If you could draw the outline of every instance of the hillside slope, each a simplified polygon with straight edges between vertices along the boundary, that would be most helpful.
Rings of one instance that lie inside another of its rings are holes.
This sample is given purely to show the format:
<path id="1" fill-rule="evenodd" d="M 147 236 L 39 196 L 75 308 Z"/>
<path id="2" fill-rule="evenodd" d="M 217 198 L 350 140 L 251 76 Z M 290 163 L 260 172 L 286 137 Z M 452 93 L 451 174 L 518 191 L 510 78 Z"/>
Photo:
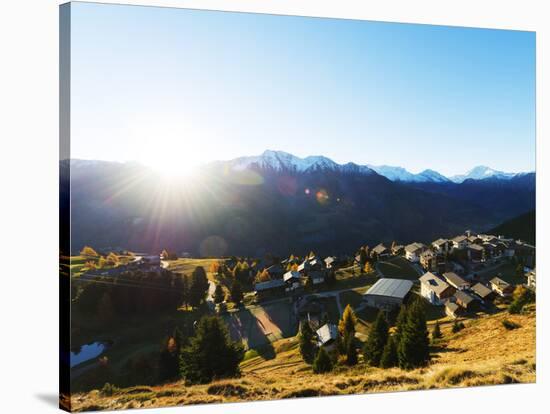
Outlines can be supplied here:
<path id="1" fill-rule="evenodd" d="M 242 378 L 219 381 L 204 385 L 186 386 L 183 381 L 156 387 L 134 387 L 120 390 L 111 396 L 102 396 L 97 390 L 73 396 L 73 409 L 80 411 L 96 409 L 110 409 L 187 405 L 191 404 L 265 400 L 300 397 L 426 389 L 501 384 L 534 382 L 536 377 L 535 352 L 535 336 L 536 328 L 534 305 L 525 315 L 510 315 L 505 312 L 472 320 L 465 321 L 466 328 L 455 335 L 450 332 L 450 322 L 443 326 L 444 339 L 438 348 L 433 351 L 430 366 L 406 372 L 397 368 L 385 370 L 366 366 L 362 363 L 351 369 L 340 365 L 331 374 L 319 375 L 313 374 L 310 367 L 301 361 L 295 338 L 284 339 L 275 343 L 276 357 L 267 361 L 258 356 L 242 362 Z M 501 322 L 505 319 L 516 322 L 520 327 L 513 330 L 506 330 Z"/>
<path id="2" fill-rule="evenodd" d="M 509 220 L 488 231 L 489 234 L 502 235 L 516 239 L 520 239 L 534 245 L 536 241 L 536 211 L 534 210 Z"/>

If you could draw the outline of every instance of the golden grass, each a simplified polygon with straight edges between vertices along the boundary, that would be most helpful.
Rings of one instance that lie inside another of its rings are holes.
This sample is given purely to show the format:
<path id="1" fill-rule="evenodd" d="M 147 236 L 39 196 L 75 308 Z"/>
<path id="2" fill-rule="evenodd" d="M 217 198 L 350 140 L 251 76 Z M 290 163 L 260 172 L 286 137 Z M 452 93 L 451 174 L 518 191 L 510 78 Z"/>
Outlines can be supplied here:
<path id="1" fill-rule="evenodd" d="M 93 408 L 110 409 L 187 405 L 192 404 L 263 400 L 316 396 L 413 390 L 515 383 L 535 382 L 535 311 L 532 305 L 525 315 L 510 315 L 504 312 L 498 314 L 465 321 L 466 328 L 455 335 L 450 332 L 450 324 L 442 328 L 444 337 L 439 346 L 432 354 L 432 360 L 428 366 L 410 371 L 405 371 L 397 368 L 385 369 L 374 368 L 361 363 L 354 367 L 337 366 L 332 373 L 320 375 L 313 374 L 310 367 L 303 362 L 299 354 L 296 338 L 288 338 L 273 343 L 277 357 L 266 361 L 260 356 L 251 357 L 241 364 L 242 374 L 241 378 L 223 380 L 204 385 L 186 386 L 183 381 L 156 387 L 139 387 L 139 393 L 133 393 L 131 389 L 123 389 L 109 397 L 101 396 L 98 391 L 74 395 L 72 399 L 73 409 L 80 411 Z M 520 325 L 517 329 L 507 330 L 502 323 L 506 318 Z"/>

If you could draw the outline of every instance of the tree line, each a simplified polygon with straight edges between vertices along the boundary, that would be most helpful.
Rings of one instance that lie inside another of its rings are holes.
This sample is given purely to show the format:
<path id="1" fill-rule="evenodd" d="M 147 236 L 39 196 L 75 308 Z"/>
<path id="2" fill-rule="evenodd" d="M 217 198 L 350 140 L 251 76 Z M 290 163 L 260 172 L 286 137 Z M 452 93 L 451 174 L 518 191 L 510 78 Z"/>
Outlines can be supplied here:
<path id="1" fill-rule="evenodd" d="M 423 302 L 418 298 L 409 305 L 402 305 L 396 320 L 395 329 L 392 334 L 385 312 L 380 311 L 370 328 L 366 342 L 362 345 L 355 336 L 357 319 L 351 307 L 347 305 L 338 325 L 338 335 L 335 350 L 331 352 L 327 352 L 326 348 L 317 346 L 316 336 L 308 322 L 304 321 L 300 326 L 299 344 L 300 352 L 305 362 L 312 365 L 313 372 L 322 373 L 331 371 L 337 362 L 341 361 L 350 366 L 355 365 L 359 362 L 359 347 L 364 362 L 372 366 L 385 368 L 398 367 L 408 370 L 425 365 L 430 359 L 430 340 L 426 320 L 426 314 Z M 436 324 L 432 333 L 432 337 L 434 341 L 441 338 L 440 326 Z"/>

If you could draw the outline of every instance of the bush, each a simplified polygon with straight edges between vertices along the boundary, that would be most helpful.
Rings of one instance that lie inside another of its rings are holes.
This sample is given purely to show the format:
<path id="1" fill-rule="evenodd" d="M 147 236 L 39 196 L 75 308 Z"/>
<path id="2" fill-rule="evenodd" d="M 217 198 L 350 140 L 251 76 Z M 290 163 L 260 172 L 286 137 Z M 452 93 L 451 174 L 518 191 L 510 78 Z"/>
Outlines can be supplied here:
<path id="1" fill-rule="evenodd" d="M 313 363 L 313 372 L 319 374 L 329 372 L 332 370 L 333 366 L 332 360 L 325 349 L 321 347 L 318 352 L 316 357 Z"/>
<path id="2" fill-rule="evenodd" d="M 512 330 L 516 329 L 520 327 L 520 325 L 507 319 L 505 319 L 502 321 L 502 325 L 508 330 Z"/>
<path id="3" fill-rule="evenodd" d="M 104 396 L 111 396 L 120 390 L 116 387 L 116 386 L 109 383 L 105 383 L 103 387 L 100 392 L 101 395 Z"/>
<path id="4" fill-rule="evenodd" d="M 455 321 L 452 327 L 452 332 L 455 333 L 456 333 L 465 328 L 465 326 L 463 322 L 459 322 L 455 320 Z"/>

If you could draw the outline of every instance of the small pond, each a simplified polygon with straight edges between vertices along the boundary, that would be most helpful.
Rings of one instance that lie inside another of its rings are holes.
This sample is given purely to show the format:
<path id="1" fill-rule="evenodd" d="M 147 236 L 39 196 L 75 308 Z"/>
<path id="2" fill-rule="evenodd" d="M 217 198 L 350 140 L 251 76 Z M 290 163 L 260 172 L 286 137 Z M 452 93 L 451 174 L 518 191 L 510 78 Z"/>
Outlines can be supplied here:
<path id="1" fill-rule="evenodd" d="M 70 363 L 71 368 L 84 362 L 88 361 L 97 357 L 103 353 L 112 343 L 108 341 L 99 341 L 84 345 L 77 349 L 71 350 Z"/>

